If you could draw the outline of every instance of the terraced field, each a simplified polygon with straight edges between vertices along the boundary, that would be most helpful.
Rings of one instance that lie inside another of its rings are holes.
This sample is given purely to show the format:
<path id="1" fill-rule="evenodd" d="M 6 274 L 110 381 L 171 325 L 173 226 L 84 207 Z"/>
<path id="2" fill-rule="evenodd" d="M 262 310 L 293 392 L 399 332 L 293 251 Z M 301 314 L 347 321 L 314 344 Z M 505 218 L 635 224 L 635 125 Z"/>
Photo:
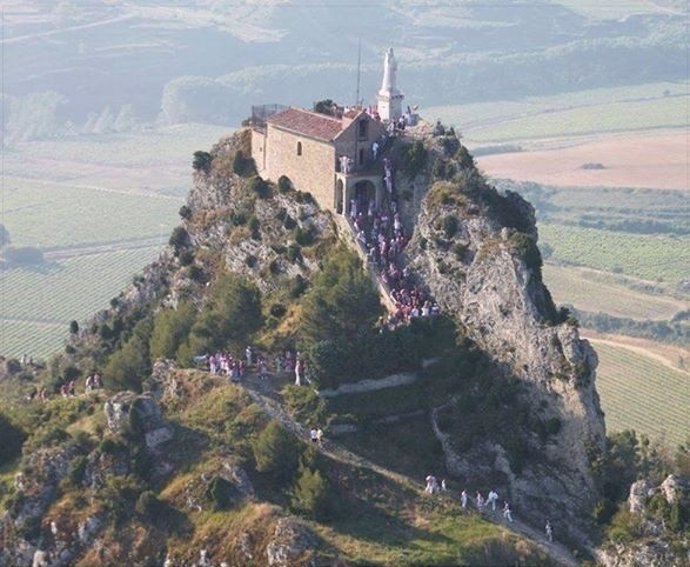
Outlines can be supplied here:
<path id="1" fill-rule="evenodd" d="M 25 353 L 36 358 L 46 357 L 62 344 L 67 335 L 69 322 L 74 319 L 80 322 L 108 306 L 109 299 L 119 294 L 131 281 L 133 276 L 145 265 L 156 258 L 159 252 L 158 246 L 140 249 L 118 251 L 70 258 L 59 263 L 49 264 L 41 269 L 16 269 L 0 272 L 0 352 L 7 356 L 20 356 Z"/>
<path id="2" fill-rule="evenodd" d="M 690 373 L 680 370 L 675 370 L 638 350 L 634 350 L 599 339 L 590 339 L 600 357 L 597 386 L 605 413 L 608 431 L 618 431 L 626 429 L 633 429 L 647 435 L 651 438 L 664 440 L 671 446 L 686 442 L 690 432 Z"/>

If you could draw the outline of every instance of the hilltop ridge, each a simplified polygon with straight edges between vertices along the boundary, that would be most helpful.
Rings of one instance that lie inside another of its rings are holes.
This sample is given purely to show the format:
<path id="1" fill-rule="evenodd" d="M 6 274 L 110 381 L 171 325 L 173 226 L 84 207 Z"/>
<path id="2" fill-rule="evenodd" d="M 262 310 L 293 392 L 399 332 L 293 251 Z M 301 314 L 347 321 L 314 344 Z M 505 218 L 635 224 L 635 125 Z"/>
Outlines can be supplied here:
<path id="1" fill-rule="evenodd" d="M 267 183 L 254 173 L 247 129 L 220 141 L 208 152 L 196 152 L 193 187 L 166 252 L 68 344 L 67 351 L 39 378 L 51 385 L 101 370 L 108 392 L 26 404 L 9 413 L 12 426 L 23 437 L 24 457 L 15 450 L 5 485 L 1 565 L 19 564 L 45 552 L 50 565 L 81 564 L 187 564 L 205 557 L 213 564 L 299 565 L 496 563 L 526 561 L 532 564 L 563 563 L 568 551 L 535 544 L 499 524 L 500 515 L 464 513 L 453 497 L 422 494 L 421 480 L 430 472 L 447 477 L 454 495 L 462 489 L 498 490 L 520 520 L 540 526 L 545 517 L 562 517 L 557 536 L 571 548 L 588 545 L 589 514 L 598 490 L 588 468 L 592 455 L 603 452 L 604 426 L 595 387 L 596 356 L 564 312 L 557 311 L 541 279 L 533 210 L 515 194 L 501 194 L 486 184 L 454 132 L 433 132 L 425 126 L 395 140 L 388 155 L 395 167 L 401 218 L 412 235 L 404 260 L 417 284 L 429 291 L 442 308 L 440 316 L 415 318 L 382 332 L 377 323 L 385 313 L 380 295 L 358 259 L 350 229 L 289 183 Z M 246 390 L 207 372 L 200 356 L 226 350 L 241 359 L 248 343 L 270 360 L 269 376 L 261 381 L 259 365 L 246 374 Z M 272 367 L 275 354 L 298 348 L 306 360 L 312 386 L 322 389 L 351 384 L 350 393 L 319 398 L 312 387 L 291 386 L 292 373 Z M 302 439 L 308 424 L 321 424 L 335 445 L 315 454 Z M 363 461 L 338 462 L 341 445 Z M 382 386 L 359 390 L 356 383 L 366 378 Z M 424 157 L 411 169 L 407 158 L 423 151 Z M 273 422 L 272 406 L 290 418 Z"/>

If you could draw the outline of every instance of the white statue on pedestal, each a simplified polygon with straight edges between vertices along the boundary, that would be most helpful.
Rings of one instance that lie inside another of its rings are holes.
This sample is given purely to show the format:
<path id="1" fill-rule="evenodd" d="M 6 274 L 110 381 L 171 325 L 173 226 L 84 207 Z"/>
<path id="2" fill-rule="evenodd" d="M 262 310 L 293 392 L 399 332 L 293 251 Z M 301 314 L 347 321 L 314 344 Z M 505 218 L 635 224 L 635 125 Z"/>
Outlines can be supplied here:
<path id="1" fill-rule="evenodd" d="M 377 97 L 379 114 L 382 120 L 387 121 L 396 121 L 402 114 L 402 101 L 404 96 L 398 89 L 396 84 L 397 80 L 397 63 L 392 48 L 389 48 L 384 59 L 384 70 L 381 88 Z"/>

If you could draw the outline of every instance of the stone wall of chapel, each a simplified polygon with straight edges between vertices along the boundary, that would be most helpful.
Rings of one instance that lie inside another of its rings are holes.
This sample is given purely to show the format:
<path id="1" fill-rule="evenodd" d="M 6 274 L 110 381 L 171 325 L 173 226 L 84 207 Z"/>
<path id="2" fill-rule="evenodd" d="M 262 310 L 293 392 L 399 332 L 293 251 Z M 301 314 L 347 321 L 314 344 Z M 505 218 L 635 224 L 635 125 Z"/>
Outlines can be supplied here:
<path id="1" fill-rule="evenodd" d="M 354 161 L 356 166 L 360 166 L 359 159 L 359 150 L 364 148 L 364 159 L 365 163 L 369 162 L 372 158 L 372 145 L 374 141 L 379 140 L 385 133 L 385 127 L 381 122 L 371 119 L 365 115 L 354 121 L 339 135 L 335 141 L 336 151 L 337 156 L 347 155 Z M 368 123 L 367 134 L 366 138 L 359 138 L 359 127 L 358 123 L 365 119 Z"/>
<path id="2" fill-rule="evenodd" d="M 323 209 L 334 210 L 335 156 L 334 146 L 326 142 L 321 142 L 302 136 L 281 130 L 269 124 L 267 140 L 265 149 L 266 157 L 266 168 L 262 174 L 263 178 L 276 182 L 281 175 L 286 175 L 292 182 L 295 189 L 312 194 Z M 298 143 L 301 143 L 301 156 L 297 152 Z"/>
<path id="3" fill-rule="evenodd" d="M 265 146 L 266 138 L 266 132 L 258 130 L 252 129 L 251 138 L 251 154 L 256 166 L 258 173 L 263 177 L 265 173 L 265 154 L 266 150 Z"/>

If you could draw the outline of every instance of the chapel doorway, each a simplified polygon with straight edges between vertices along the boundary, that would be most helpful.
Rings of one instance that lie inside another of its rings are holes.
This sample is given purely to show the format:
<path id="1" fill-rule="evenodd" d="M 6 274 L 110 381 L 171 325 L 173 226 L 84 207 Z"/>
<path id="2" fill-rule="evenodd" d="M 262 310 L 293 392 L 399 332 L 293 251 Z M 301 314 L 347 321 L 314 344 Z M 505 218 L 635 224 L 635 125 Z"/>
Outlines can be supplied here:
<path id="1" fill-rule="evenodd" d="M 336 181 L 335 194 L 335 209 L 338 214 L 343 214 L 343 193 L 344 191 L 343 186 L 343 182 L 340 178 Z"/>

